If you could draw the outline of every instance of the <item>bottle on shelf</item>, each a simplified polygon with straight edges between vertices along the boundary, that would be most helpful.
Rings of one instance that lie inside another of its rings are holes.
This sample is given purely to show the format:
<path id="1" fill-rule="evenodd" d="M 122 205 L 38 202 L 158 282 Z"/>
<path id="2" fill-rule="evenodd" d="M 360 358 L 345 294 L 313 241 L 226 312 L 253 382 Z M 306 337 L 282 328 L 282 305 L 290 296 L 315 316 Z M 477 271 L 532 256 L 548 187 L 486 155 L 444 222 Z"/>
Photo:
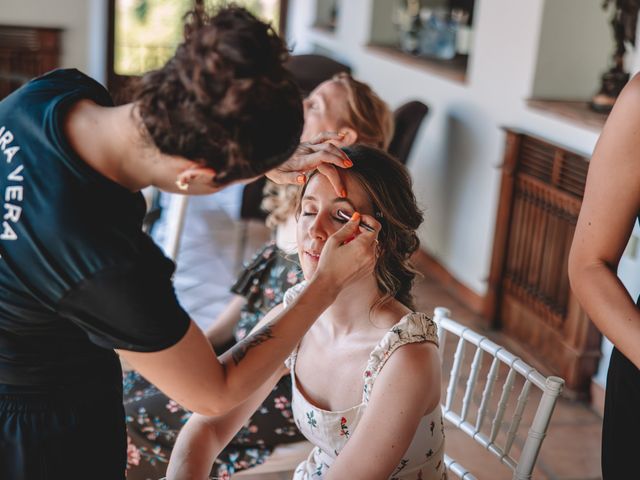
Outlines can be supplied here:
<path id="1" fill-rule="evenodd" d="M 470 53 L 472 41 L 472 29 L 470 23 L 470 12 L 463 9 L 452 9 L 452 18 L 457 24 L 456 48 L 457 54 L 466 55 Z"/>
<path id="2" fill-rule="evenodd" d="M 452 18 L 450 13 L 445 10 L 440 10 L 422 9 L 423 27 L 421 31 L 419 48 L 421 56 L 447 60 L 453 59 L 456 55 L 457 24 Z"/>
<path id="3" fill-rule="evenodd" d="M 408 53 L 415 54 L 419 53 L 419 45 L 422 28 L 422 22 L 420 16 L 420 4 L 419 0 L 407 0 L 406 7 L 399 15 L 400 39 L 400 46 L 402 50 Z"/>

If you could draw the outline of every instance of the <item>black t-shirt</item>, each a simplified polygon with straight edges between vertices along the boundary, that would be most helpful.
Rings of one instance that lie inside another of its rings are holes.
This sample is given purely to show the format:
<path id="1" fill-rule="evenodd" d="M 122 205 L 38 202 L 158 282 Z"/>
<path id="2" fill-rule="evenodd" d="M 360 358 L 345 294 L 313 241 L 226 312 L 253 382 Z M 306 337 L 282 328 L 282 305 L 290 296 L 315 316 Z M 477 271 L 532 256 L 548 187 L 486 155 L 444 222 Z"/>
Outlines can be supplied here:
<path id="1" fill-rule="evenodd" d="M 70 105 L 84 97 L 106 107 L 113 104 L 108 92 L 98 83 L 76 70 L 57 70 L 30 82 L 0 102 L 0 194 L 2 201 L 0 235 L 0 384 L 32 386 L 75 385 L 89 381 L 113 382 L 120 368 L 113 348 L 150 352 L 161 350 L 175 344 L 187 332 L 189 318 L 177 301 L 171 281 L 174 265 L 141 229 L 145 206 L 141 193 L 131 192 L 101 175 L 80 159 L 69 146 L 63 133 L 63 118 Z"/>

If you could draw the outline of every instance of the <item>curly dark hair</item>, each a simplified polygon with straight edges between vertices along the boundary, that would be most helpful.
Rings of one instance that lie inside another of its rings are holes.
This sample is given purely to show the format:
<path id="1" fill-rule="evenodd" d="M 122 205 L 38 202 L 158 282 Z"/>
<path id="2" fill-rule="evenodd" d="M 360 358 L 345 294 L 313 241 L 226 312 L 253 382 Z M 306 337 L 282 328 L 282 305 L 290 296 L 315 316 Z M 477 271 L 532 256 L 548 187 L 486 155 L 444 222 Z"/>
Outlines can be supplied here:
<path id="1" fill-rule="evenodd" d="M 411 255 L 419 248 L 420 242 L 416 232 L 423 221 L 423 213 L 419 208 L 413 191 L 411 178 L 406 168 L 396 159 L 380 149 L 362 144 L 341 148 L 353 162 L 353 167 L 342 171 L 345 175 L 351 175 L 362 187 L 372 203 L 375 216 L 382 226 L 378 236 L 379 254 L 374 271 L 379 289 L 383 293 L 383 297 L 373 308 L 379 307 L 392 297 L 411 309 L 415 309 L 411 289 L 417 272 L 410 262 Z M 300 196 L 304 195 L 307 183 Z"/>
<path id="2" fill-rule="evenodd" d="M 233 5 L 221 9 L 213 16 L 208 16 L 201 6 L 185 16 L 185 40 L 178 47 L 174 56 L 161 69 L 147 73 L 140 81 L 134 98 L 149 139 L 165 154 L 181 156 L 212 168 L 216 171 L 215 184 L 223 185 L 237 179 L 257 176 L 279 165 L 291 155 L 298 144 L 303 125 L 303 111 L 299 89 L 283 65 L 288 56 L 287 47 L 270 26 L 259 20 L 243 8 Z"/>

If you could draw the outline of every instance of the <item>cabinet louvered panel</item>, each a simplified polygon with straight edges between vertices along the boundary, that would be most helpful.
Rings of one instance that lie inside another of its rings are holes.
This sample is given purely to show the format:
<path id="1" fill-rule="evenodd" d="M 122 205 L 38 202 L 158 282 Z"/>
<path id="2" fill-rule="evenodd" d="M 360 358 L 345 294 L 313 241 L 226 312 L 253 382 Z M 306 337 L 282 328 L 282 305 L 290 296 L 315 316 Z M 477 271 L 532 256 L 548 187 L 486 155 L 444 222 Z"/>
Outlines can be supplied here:
<path id="1" fill-rule="evenodd" d="M 560 176 L 558 183 L 558 188 L 581 198 L 583 194 L 585 186 L 588 169 L 588 165 L 583 158 L 575 154 L 567 153 L 562 164 Z"/>
<path id="2" fill-rule="evenodd" d="M 61 30 L 50 28 L 40 28 L 9 26 L 0 26 L 0 100 L 29 80 L 59 66 Z"/>
<path id="3" fill-rule="evenodd" d="M 567 386 L 576 393 L 586 395 L 599 358 L 600 335 L 581 309 L 570 289 L 567 271 L 569 251 L 582 200 L 588 167 L 588 159 L 534 137 L 508 130 L 507 142 L 489 288 L 487 315 L 508 334 L 532 350 L 551 372 L 563 376 L 567 381 Z"/>
<path id="4" fill-rule="evenodd" d="M 545 321 L 557 327 L 561 327 L 568 309 L 569 284 L 566 274 L 566 266 L 568 262 L 569 244 L 560 240 L 572 238 L 579 207 L 579 201 L 565 195 L 552 194 L 544 183 L 525 175 L 521 175 L 517 177 L 513 203 L 512 230 L 512 240 L 509 245 L 504 276 L 505 291 L 509 292 L 538 312 Z"/>
<path id="5" fill-rule="evenodd" d="M 551 180 L 554 160 L 554 150 L 545 145 L 530 139 L 524 139 L 522 144 L 520 168 L 522 172 L 546 182 Z"/>

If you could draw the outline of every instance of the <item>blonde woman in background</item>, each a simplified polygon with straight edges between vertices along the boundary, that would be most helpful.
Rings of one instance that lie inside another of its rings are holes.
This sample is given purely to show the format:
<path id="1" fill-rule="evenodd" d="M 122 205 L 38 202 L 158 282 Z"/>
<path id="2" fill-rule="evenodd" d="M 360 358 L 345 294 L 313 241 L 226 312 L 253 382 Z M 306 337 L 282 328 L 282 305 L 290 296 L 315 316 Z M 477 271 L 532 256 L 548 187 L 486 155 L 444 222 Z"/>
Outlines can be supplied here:
<path id="1" fill-rule="evenodd" d="M 231 289 L 235 295 L 205 334 L 217 351 L 246 337 L 267 312 L 283 301 L 284 292 L 303 279 L 296 253 L 295 231 L 296 225 L 295 214 L 300 188 L 294 185 L 267 184 L 263 206 L 270 213 L 266 224 L 274 230 L 274 239 L 256 253 Z M 338 146 L 347 146 L 357 142 L 385 149 L 390 142 L 393 132 L 393 117 L 387 105 L 365 84 L 343 73 L 319 85 L 303 102 L 305 123 L 301 139 L 301 149 L 306 148 L 304 142 L 316 143 L 325 139 Z M 129 439 L 128 480 L 140 480 L 163 476 L 178 432 L 191 413 L 166 397 L 137 373 L 131 371 L 125 378 L 125 406 Z M 263 463 L 277 445 L 304 440 L 294 422 L 291 407 L 291 379 L 284 377 L 216 459 L 211 475 L 221 477 Z M 313 156 L 314 151 L 310 149 L 306 153 Z"/>

